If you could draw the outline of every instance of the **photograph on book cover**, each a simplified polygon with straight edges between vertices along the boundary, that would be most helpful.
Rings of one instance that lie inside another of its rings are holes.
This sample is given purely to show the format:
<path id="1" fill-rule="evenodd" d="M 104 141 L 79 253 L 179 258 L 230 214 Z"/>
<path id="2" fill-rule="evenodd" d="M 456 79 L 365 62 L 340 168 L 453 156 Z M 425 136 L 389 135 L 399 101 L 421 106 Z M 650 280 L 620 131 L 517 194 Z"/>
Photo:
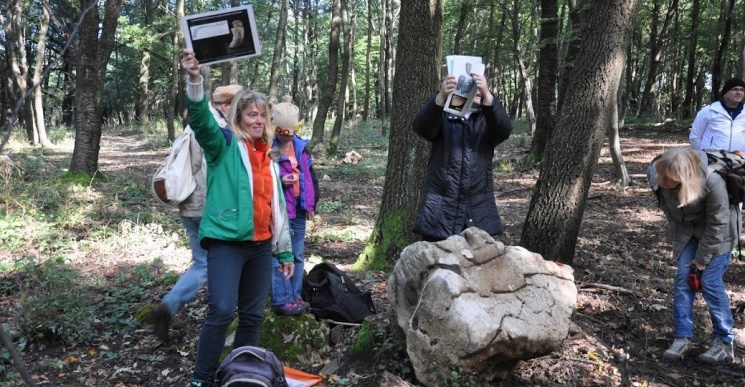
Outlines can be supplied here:
<path id="1" fill-rule="evenodd" d="M 468 112 L 472 105 L 477 90 L 474 86 L 474 82 L 471 73 L 483 74 L 484 68 L 481 57 L 465 56 L 447 56 L 448 74 L 456 76 L 457 82 L 455 91 L 448 96 L 444 109 L 447 112 L 463 116 Z"/>
<path id="2" fill-rule="evenodd" d="M 186 42 L 186 46 L 194 51 L 196 59 L 203 65 L 208 64 L 214 64 L 231 60 L 254 57 L 262 54 L 252 5 L 246 5 L 227 9 L 186 16 L 181 20 Z"/>

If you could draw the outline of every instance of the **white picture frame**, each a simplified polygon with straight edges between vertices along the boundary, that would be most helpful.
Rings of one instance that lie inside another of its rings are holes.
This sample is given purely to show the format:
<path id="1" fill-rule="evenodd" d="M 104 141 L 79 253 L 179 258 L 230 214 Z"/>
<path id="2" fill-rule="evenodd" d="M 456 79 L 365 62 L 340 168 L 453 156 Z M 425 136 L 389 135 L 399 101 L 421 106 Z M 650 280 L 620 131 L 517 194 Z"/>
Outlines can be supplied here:
<path id="1" fill-rule="evenodd" d="M 193 50 L 200 65 L 210 65 L 233 60 L 250 58 L 261 55 L 261 47 L 252 5 L 245 5 L 226 9 L 185 16 L 181 20 L 187 48 Z"/>
<path id="2" fill-rule="evenodd" d="M 448 74 L 453 75 L 458 79 L 456 90 L 448 96 L 443 110 L 449 113 L 461 116 L 465 116 L 471 109 L 477 90 L 473 82 L 471 74 L 476 73 L 482 75 L 484 74 L 485 66 L 483 65 L 481 57 L 467 56 L 447 56 Z"/>

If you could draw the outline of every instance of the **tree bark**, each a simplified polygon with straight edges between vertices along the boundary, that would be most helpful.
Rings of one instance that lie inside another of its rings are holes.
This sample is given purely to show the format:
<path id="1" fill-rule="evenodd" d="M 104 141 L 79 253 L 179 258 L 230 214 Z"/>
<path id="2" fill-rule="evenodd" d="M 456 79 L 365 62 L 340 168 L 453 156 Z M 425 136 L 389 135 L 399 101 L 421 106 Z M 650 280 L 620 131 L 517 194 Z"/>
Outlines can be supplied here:
<path id="1" fill-rule="evenodd" d="M 539 64 L 537 84 L 538 88 L 536 110 L 536 128 L 531 145 L 530 151 L 534 161 L 541 161 L 546 144 L 551 136 L 554 128 L 557 103 L 556 96 L 556 90 L 558 71 L 558 50 L 557 46 L 558 34 L 558 8 L 556 0 L 541 0 L 541 20 Z"/>
<path id="2" fill-rule="evenodd" d="M 687 71 L 685 79 L 685 89 L 684 100 L 682 104 L 682 118 L 690 118 L 693 114 L 693 93 L 695 84 L 696 70 L 696 62 L 698 34 L 700 7 L 700 0 L 692 0 L 692 4 L 690 20 L 691 20 L 689 43 L 687 48 L 688 52 L 687 61 Z"/>
<path id="3" fill-rule="evenodd" d="M 461 4 L 457 25 L 456 25 L 453 48 L 453 55 L 460 55 L 461 51 L 461 43 L 466 25 L 467 16 L 472 13 L 472 6 L 470 5 L 468 0 L 463 0 Z"/>
<path id="4" fill-rule="evenodd" d="M 345 120 L 347 95 L 346 91 L 348 88 L 351 64 L 351 54 L 353 43 L 349 17 L 347 10 L 347 0 L 340 0 L 341 21 L 342 31 L 344 39 L 344 43 L 342 51 L 342 62 L 341 83 L 339 88 L 340 92 L 337 98 L 337 112 L 327 150 L 329 155 L 336 155 L 342 125 Z"/>
<path id="5" fill-rule="evenodd" d="M 8 5 L 9 19 L 5 27 L 5 34 L 10 44 L 11 48 L 7 53 L 10 64 L 10 68 L 14 78 L 18 93 L 18 99 L 24 100 L 21 112 L 22 123 L 26 132 L 26 137 L 29 144 L 34 145 L 38 144 L 38 137 L 35 131 L 34 122 L 33 105 L 27 100 L 26 96 L 29 86 L 29 69 L 25 47 L 26 43 L 24 38 L 23 25 L 23 3 L 19 0 L 13 0 Z"/>
<path id="6" fill-rule="evenodd" d="M 668 6 L 662 28 L 658 28 L 659 21 L 658 16 L 660 8 L 659 0 L 653 0 L 652 21 L 649 42 L 650 46 L 649 59 L 649 65 L 647 75 L 647 79 L 642 96 L 641 106 L 641 112 L 648 113 L 655 113 L 655 98 L 653 95 L 653 91 L 661 58 L 662 50 L 665 44 L 670 24 L 678 6 L 678 0 L 672 0 Z"/>
<path id="7" fill-rule="evenodd" d="M 619 118 L 619 105 L 621 90 L 621 79 L 623 79 L 623 70 L 619 76 L 619 81 L 616 86 L 617 90 L 612 96 L 616 96 L 612 102 L 612 117 L 607 131 L 608 137 L 609 149 L 613 162 L 616 180 L 617 184 L 623 187 L 628 187 L 630 183 L 630 179 L 621 148 L 619 129 L 621 121 Z"/>
<path id="8" fill-rule="evenodd" d="M 48 147 L 52 145 L 47 136 L 44 113 L 42 92 L 41 85 L 41 79 L 42 69 L 44 66 L 46 41 L 50 18 L 49 12 L 46 7 L 42 7 L 42 16 L 40 22 L 38 37 L 37 50 L 34 69 L 33 80 L 32 84 L 34 88 L 34 102 L 35 122 L 36 131 L 38 135 L 39 143 L 44 147 Z"/>
<path id="9" fill-rule="evenodd" d="M 320 101 L 316 118 L 314 121 L 313 130 L 311 141 L 312 146 L 323 142 L 326 118 L 333 102 L 336 89 L 338 73 L 338 63 L 339 37 L 341 25 L 341 0 L 333 0 L 332 9 L 332 17 L 330 31 L 328 60 L 328 73 L 326 81 Z"/>
<path id="10" fill-rule="evenodd" d="M 610 124 L 617 85 L 623 66 L 626 44 L 636 14 L 635 10 L 638 0 L 608 0 L 593 2 L 583 22 L 583 38 L 567 90 L 565 104 L 559 113 L 557 128 L 546 149 L 546 157 L 532 197 L 521 238 L 521 246 L 541 254 L 548 260 L 555 260 L 570 264 L 573 262 L 578 233 L 593 173 L 606 130 Z"/>
<path id="11" fill-rule="evenodd" d="M 106 0 L 104 4 L 104 17 L 102 22 L 99 18 L 99 10 L 96 4 L 85 16 L 80 25 L 76 68 L 75 121 L 76 133 L 73 153 L 69 173 L 83 173 L 92 176 L 98 172 L 98 159 L 100 147 L 102 109 L 101 104 L 106 68 L 114 43 L 116 28 L 123 0 Z M 86 9 L 95 0 L 81 0 L 81 9 Z M 102 27 L 99 31 L 99 22 Z"/>
<path id="12" fill-rule="evenodd" d="M 393 97 L 396 101 L 391 115 L 391 128 L 385 184 L 379 212 L 367 247 L 361 256 L 362 262 L 371 267 L 383 267 L 392 265 L 398 258 L 404 247 L 417 239 L 411 230 L 417 211 L 422 187 L 426 174 L 426 166 L 430 149 L 426 142 L 414 134 L 411 128 L 413 118 L 418 110 L 432 95 L 440 80 L 443 10 L 443 0 L 403 0 L 401 4 L 398 41 L 399 63 Z"/>
<path id="13" fill-rule="evenodd" d="M 514 55 L 518 66 L 518 71 L 523 84 L 523 99 L 526 109 L 530 126 L 530 130 L 531 134 L 534 134 L 536 127 L 536 121 L 535 112 L 533 108 L 532 95 L 532 82 L 528 66 L 525 61 L 520 43 L 520 38 L 521 34 L 520 29 L 520 24 L 518 19 L 519 9 L 519 0 L 514 0 L 513 16 L 512 21 L 514 46 L 513 44 Z"/>
<path id="14" fill-rule="evenodd" d="M 282 0 L 281 3 L 280 16 L 277 29 L 273 55 L 272 60 L 272 65 L 270 70 L 269 99 L 269 103 L 273 104 L 277 103 L 277 87 L 279 76 L 280 65 L 284 48 L 285 36 L 285 32 L 287 24 L 289 0 Z"/>
<path id="15" fill-rule="evenodd" d="M 168 140 L 172 143 L 175 139 L 175 116 L 178 109 L 178 92 L 180 85 L 180 76 L 181 72 L 179 60 L 182 53 L 175 49 L 172 57 L 171 82 L 169 92 L 169 102 L 166 108 L 166 118 L 168 134 Z M 174 47 L 182 47 L 183 37 L 183 33 L 179 22 L 184 16 L 184 0 L 177 0 L 175 5 L 176 19 L 176 26 L 173 38 L 173 43 Z"/>
<path id="16" fill-rule="evenodd" d="M 711 99 L 713 101 L 718 99 L 722 96 L 719 95 L 722 82 L 723 70 L 722 68 L 725 60 L 724 56 L 727 50 L 731 34 L 731 27 L 733 15 L 735 0 L 723 0 L 722 6 L 723 6 L 722 20 L 720 22 L 721 39 L 719 42 L 719 47 L 715 55 L 711 73 L 712 80 Z"/>
<path id="17" fill-rule="evenodd" d="M 371 59 L 372 39 L 373 29 L 371 0 L 365 0 L 366 2 L 367 16 L 366 14 L 367 24 L 366 56 L 365 65 L 365 81 L 362 120 L 367 121 L 369 116 L 370 108 L 370 81 L 372 76 L 371 69 Z"/>

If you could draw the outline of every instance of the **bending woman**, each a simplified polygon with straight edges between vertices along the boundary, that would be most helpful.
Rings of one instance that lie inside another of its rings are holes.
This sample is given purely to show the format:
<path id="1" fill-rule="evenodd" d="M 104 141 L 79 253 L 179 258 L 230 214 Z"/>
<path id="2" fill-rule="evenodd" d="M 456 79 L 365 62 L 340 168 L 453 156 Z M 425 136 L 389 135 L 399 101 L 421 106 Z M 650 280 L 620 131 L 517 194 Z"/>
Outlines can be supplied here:
<path id="1" fill-rule="evenodd" d="M 714 363 L 734 361 L 733 342 L 735 335 L 733 331 L 733 318 L 722 278 L 730 261 L 733 247 L 737 242 L 741 214 L 737 206 L 729 203 L 725 182 L 719 174 L 708 170 L 707 156 L 701 151 L 686 147 L 669 149 L 653 161 L 648 170 L 648 175 L 651 187 L 657 194 L 660 207 L 666 215 L 671 236 L 674 258 L 677 262 L 677 272 L 674 283 L 674 341 L 662 356 L 671 360 L 681 359 L 692 348 L 693 326 L 693 303 L 696 292 L 688 285 L 688 274 L 694 264 L 700 272 L 701 293 L 708 307 L 713 329 L 713 344 L 707 351 L 696 358 L 700 361 Z"/>

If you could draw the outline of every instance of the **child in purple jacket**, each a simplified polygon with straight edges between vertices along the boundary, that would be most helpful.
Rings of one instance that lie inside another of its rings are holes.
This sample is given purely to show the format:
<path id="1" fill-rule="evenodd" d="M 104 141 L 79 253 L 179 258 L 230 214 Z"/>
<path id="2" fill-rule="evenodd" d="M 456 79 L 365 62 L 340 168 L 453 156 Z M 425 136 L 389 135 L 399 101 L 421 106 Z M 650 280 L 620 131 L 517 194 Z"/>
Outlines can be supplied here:
<path id="1" fill-rule="evenodd" d="M 277 266 L 273 271 L 271 304 L 273 312 L 280 315 L 298 315 L 308 310 L 310 306 L 307 302 L 303 301 L 301 295 L 303 281 L 304 251 L 304 241 L 306 229 L 306 219 L 313 219 L 318 196 L 318 182 L 313 168 L 311 155 L 307 148 L 309 142 L 299 137 L 295 132 L 303 125 L 299 120 L 299 108 L 293 104 L 288 102 L 275 104 L 272 109 L 272 124 L 275 129 L 275 138 L 273 146 L 282 153 L 279 161 L 281 177 L 290 225 L 292 245 L 295 267 L 295 274 L 288 279 L 284 277 Z"/>

